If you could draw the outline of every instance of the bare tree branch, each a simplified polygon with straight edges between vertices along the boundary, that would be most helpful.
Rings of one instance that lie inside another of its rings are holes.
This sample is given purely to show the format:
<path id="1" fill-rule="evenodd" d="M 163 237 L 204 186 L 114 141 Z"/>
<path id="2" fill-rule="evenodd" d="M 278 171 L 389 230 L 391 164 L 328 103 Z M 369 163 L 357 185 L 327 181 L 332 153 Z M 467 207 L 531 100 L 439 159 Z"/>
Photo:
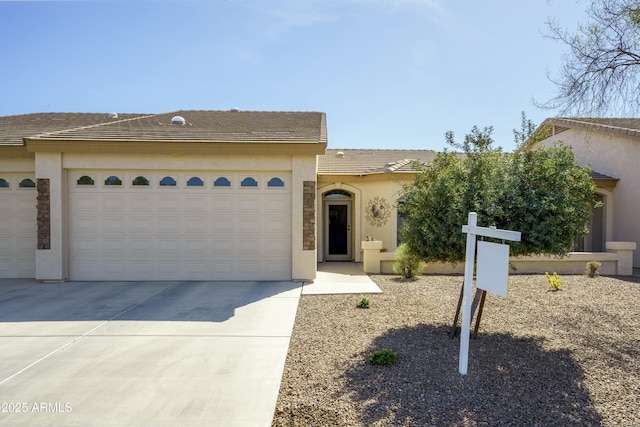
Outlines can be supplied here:
<path id="1" fill-rule="evenodd" d="M 562 56 L 563 63 L 558 77 L 548 76 L 556 86 L 556 94 L 548 101 L 536 104 L 543 108 L 558 109 L 561 115 L 605 115 L 610 112 L 618 115 L 637 114 L 640 110 L 640 21 L 640 0 L 592 0 L 587 11 L 589 23 L 579 26 L 575 34 L 568 33 L 557 20 L 551 19 L 547 22 L 547 32 L 544 36 L 568 46 L 568 53 Z"/>

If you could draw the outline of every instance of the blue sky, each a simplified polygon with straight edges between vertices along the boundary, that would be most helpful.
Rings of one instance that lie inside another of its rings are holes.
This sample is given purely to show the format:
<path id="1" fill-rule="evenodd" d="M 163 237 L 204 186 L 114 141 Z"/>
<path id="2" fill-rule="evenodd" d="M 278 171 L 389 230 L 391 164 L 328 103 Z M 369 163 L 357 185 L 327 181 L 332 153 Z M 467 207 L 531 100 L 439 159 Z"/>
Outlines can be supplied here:
<path id="1" fill-rule="evenodd" d="M 496 143 L 509 151 L 513 146 L 513 129 L 519 127 L 521 110 L 537 124 L 557 112 L 537 109 L 531 99 L 546 100 L 555 90 L 546 73 L 558 73 L 564 47 L 542 36 L 545 21 L 552 16 L 569 28 L 584 20 L 585 4 L 569 0 L 266 0 L 104 1 L 0 2 L 1 65 L 0 70 L 0 115 L 55 111 L 84 112 L 158 113 L 184 109 L 227 109 L 283 111 L 326 111 L 330 148 L 374 148 L 443 149 L 445 131 L 453 130 L 458 141 L 474 126 L 493 126 Z"/>

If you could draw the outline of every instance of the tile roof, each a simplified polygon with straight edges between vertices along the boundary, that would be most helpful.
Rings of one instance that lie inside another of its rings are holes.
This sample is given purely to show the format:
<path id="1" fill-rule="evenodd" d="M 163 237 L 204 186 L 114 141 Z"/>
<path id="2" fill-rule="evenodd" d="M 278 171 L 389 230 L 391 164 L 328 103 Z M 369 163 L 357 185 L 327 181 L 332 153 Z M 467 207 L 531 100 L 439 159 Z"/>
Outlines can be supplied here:
<path id="1" fill-rule="evenodd" d="M 117 119 L 110 118 L 107 113 L 34 113 L 30 114 L 4 116 L 0 116 L 0 145 L 17 146 L 22 146 L 24 137 L 32 136 L 46 132 L 52 132 L 67 129 L 88 126 L 142 116 L 139 114 L 119 114 Z"/>
<path id="2" fill-rule="evenodd" d="M 619 178 L 612 177 L 601 173 L 596 171 L 590 171 L 590 173 L 589 174 L 592 180 L 600 180 L 615 181 L 619 181 Z"/>
<path id="3" fill-rule="evenodd" d="M 555 126 L 557 134 L 569 128 L 589 129 L 622 135 L 640 137 L 640 118 L 547 118 L 538 128 L 539 131 L 549 126 Z"/>
<path id="4" fill-rule="evenodd" d="M 325 155 L 318 156 L 318 174 L 323 175 L 365 175 L 398 172 L 404 173 L 411 172 L 415 170 L 413 166 L 415 161 L 425 164 L 430 163 L 436 157 L 436 152 L 432 150 L 387 150 L 365 149 L 327 149 Z"/>
<path id="5" fill-rule="evenodd" d="M 271 112 L 249 111 L 215 111 L 183 110 L 167 113 L 155 114 L 59 131 L 43 133 L 33 139 L 69 141 L 115 141 L 174 142 L 260 143 L 278 142 L 293 143 L 327 143 L 325 112 Z M 176 115 L 184 118 L 186 124 L 170 124 Z"/>

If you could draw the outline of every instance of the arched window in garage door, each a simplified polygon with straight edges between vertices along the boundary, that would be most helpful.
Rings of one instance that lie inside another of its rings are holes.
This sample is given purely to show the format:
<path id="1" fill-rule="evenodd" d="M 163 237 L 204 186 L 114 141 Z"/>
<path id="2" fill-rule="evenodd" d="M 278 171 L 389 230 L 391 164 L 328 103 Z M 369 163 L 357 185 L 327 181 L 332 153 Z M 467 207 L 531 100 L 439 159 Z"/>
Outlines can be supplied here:
<path id="1" fill-rule="evenodd" d="M 35 188 L 36 186 L 35 182 L 32 180 L 28 178 L 25 178 L 19 183 L 19 187 L 22 188 Z"/>
<path id="2" fill-rule="evenodd" d="M 204 186 L 204 182 L 201 178 L 197 177 L 191 177 L 187 182 L 187 187 L 200 187 Z"/>
<path id="3" fill-rule="evenodd" d="M 245 177 L 241 182 L 241 187 L 258 187 L 258 183 L 254 178 L 250 177 Z"/>
<path id="4" fill-rule="evenodd" d="M 116 176 L 109 176 L 109 177 L 105 179 L 105 186 L 121 186 L 122 184 L 122 182 L 120 178 Z"/>

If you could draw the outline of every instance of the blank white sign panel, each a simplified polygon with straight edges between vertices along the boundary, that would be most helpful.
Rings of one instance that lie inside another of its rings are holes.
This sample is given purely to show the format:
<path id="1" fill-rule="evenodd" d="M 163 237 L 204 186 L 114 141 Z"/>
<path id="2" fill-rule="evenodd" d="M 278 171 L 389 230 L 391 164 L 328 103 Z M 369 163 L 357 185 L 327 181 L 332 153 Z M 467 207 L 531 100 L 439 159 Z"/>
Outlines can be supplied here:
<path id="1" fill-rule="evenodd" d="M 479 240 L 477 250 L 478 250 L 476 280 L 476 287 L 496 294 L 506 298 L 507 294 L 507 288 L 509 261 L 509 245 L 480 241 Z"/>

